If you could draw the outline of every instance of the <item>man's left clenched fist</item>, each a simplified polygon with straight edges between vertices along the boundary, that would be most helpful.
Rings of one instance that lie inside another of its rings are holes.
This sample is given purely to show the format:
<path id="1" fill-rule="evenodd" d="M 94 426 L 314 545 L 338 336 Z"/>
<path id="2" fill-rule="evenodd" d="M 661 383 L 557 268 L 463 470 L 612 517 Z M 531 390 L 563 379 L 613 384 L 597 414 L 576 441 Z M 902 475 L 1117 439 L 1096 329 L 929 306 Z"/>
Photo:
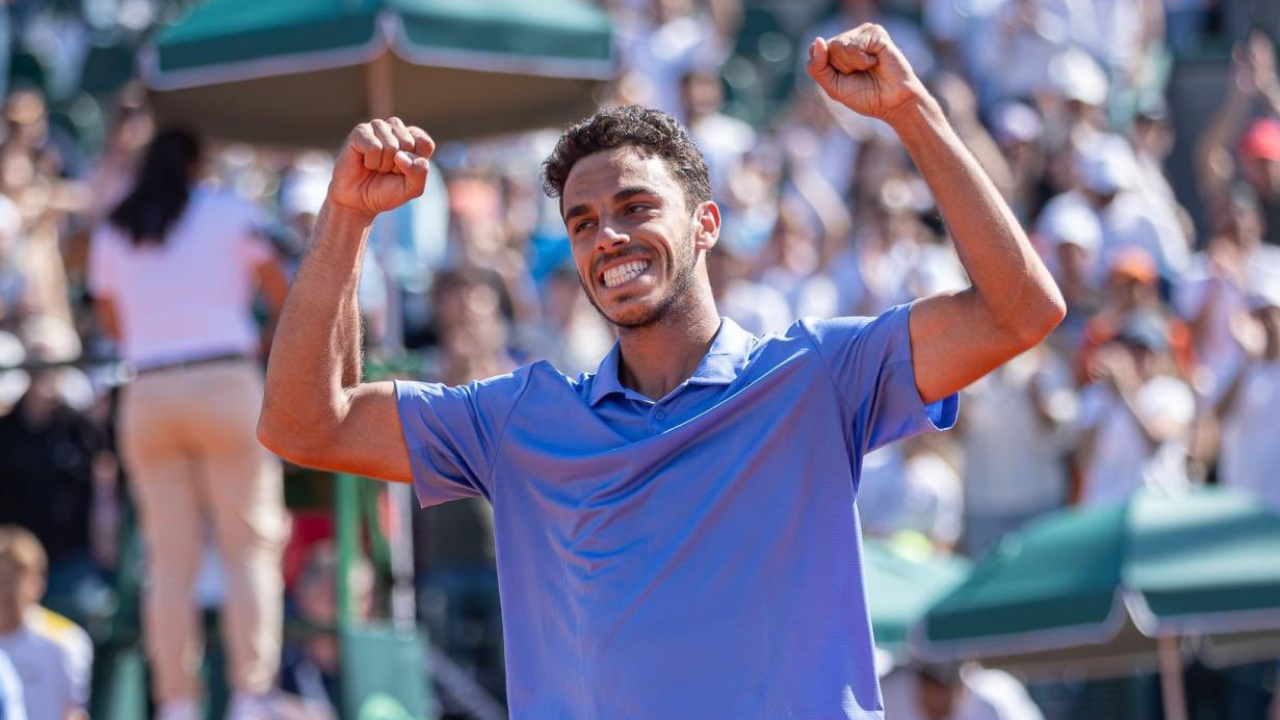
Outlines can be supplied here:
<path id="1" fill-rule="evenodd" d="M 868 23 L 830 39 L 816 38 L 809 48 L 810 58 L 806 67 L 809 74 L 832 99 L 861 114 L 892 123 L 895 114 L 929 95 L 902 53 L 894 44 L 883 27 Z"/>

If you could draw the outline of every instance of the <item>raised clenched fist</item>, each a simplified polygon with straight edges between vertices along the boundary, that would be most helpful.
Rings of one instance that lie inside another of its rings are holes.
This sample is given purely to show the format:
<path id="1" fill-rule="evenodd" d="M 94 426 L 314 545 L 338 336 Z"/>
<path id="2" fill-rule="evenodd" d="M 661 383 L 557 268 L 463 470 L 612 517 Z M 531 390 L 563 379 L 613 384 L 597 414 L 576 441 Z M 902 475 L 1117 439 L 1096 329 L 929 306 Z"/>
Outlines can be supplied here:
<path id="1" fill-rule="evenodd" d="M 911 103 L 927 96 L 927 92 L 902 53 L 894 44 L 883 27 L 869 23 L 829 39 L 816 38 L 809 48 L 810 56 L 806 69 L 828 96 L 860 114 L 892 122 L 894 114 Z"/>
<path id="2" fill-rule="evenodd" d="M 434 151 L 435 143 L 425 131 L 415 126 L 409 126 L 397 117 L 377 119 L 358 125 L 351 133 L 336 163 L 329 189 L 329 202 L 370 218 L 382 212 L 391 210 L 421 195 L 425 189 L 429 165 L 428 160 Z"/>

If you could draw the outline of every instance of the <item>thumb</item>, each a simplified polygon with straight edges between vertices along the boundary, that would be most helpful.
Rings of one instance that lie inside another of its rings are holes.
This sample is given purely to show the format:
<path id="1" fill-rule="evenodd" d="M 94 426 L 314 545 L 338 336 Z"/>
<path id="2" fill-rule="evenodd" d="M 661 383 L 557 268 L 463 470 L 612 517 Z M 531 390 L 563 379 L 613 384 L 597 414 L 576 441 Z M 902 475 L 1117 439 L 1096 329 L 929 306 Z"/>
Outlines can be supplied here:
<path id="1" fill-rule="evenodd" d="M 837 94 L 836 81 L 838 73 L 829 61 L 829 48 L 825 39 L 820 37 L 815 39 L 809 48 L 810 58 L 806 65 L 807 72 L 828 95 L 835 100 Z"/>
<path id="2" fill-rule="evenodd" d="M 404 175 L 406 187 L 414 198 L 424 193 L 429 169 L 429 162 L 427 158 L 419 156 L 411 156 L 408 152 L 400 151 L 395 154 L 394 159 L 396 169 Z"/>

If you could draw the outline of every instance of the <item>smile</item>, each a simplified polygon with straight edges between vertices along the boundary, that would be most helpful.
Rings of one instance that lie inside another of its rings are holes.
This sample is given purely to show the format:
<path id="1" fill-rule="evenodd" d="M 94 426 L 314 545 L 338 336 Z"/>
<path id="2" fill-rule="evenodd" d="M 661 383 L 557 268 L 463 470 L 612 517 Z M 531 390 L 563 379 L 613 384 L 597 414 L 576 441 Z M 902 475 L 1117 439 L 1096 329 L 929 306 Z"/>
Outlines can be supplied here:
<path id="1" fill-rule="evenodd" d="M 602 281 L 606 288 L 613 288 L 631 281 L 645 272 L 652 264 L 648 261 L 633 261 L 610 268 L 602 274 Z"/>

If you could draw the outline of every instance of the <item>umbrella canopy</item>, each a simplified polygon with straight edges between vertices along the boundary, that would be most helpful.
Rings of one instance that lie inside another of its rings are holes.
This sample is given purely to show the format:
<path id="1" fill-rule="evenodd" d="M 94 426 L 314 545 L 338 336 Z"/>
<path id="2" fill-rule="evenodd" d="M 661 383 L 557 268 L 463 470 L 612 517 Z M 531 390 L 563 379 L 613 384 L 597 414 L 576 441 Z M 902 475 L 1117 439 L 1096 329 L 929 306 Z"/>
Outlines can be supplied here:
<path id="1" fill-rule="evenodd" d="M 956 586 L 969 573 L 969 563 L 963 559 L 915 549 L 879 539 L 867 539 L 863 549 L 863 564 L 868 603 L 876 646 L 887 652 L 897 665 L 906 660 L 908 631 L 924 614 L 934 602 Z"/>
<path id="2" fill-rule="evenodd" d="M 1094 509 L 1068 510 L 1046 518 L 1007 539 L 976 564 L 969 578 L 928 610 L 913 639 L 922 655 L 939 659 L 980 658 L 985 664 L 1033 675 L 1083 674 L 1093 676 L 1123 675 L 1157 666 L 1157 639 L 1187 638 L 1210 664 L 1227 664 L 1280 655 L 1280 519 L 1251 499 L 1211 487 L 1173 497 L 1142 491 L 1123 504 Z"/>
<path id="3" fill-rule="evenodd" d="M 212 136 L 245 141 L 292 145 L 335 145 L 357 124 L 373 115 L 395 114 L 445 140 L 561 124 L 593 111 L 595 88 L 615 73 L 610 24 L 604 12 L 582 0 L 467 0 L 208 0 L 158 35 L 156 42 L 142 54 L 142 70 L 161 120 L 184 123 Z"/>

